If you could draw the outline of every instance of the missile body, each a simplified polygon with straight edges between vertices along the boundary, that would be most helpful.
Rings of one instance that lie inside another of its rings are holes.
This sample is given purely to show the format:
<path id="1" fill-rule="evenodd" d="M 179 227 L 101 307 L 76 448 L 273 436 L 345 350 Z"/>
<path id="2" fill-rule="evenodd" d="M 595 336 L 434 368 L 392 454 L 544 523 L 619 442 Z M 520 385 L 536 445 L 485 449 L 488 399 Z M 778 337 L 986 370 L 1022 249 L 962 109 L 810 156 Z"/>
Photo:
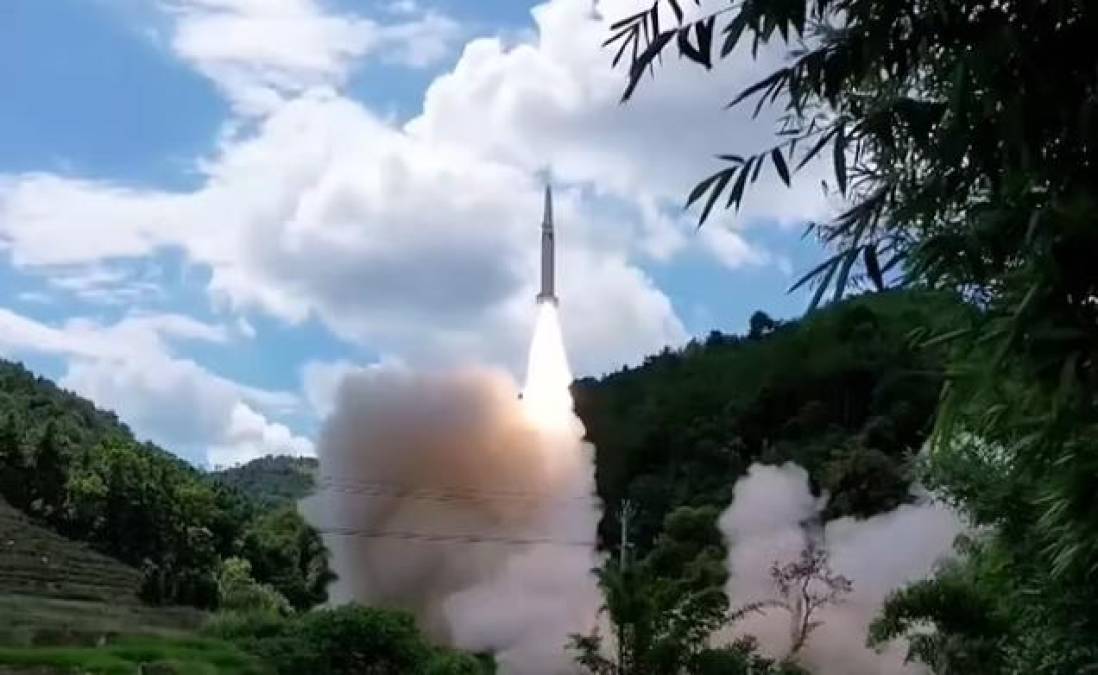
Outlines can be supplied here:
<path id="1" fill-rule="evenodd" d="M 543 219 L 541 230 L 541 289 L 536 299 L 538 303 L 547 302 L 557 304 L 558 300 L 555 294 L 554 230 L 551 187 L 546 186 Z"/>

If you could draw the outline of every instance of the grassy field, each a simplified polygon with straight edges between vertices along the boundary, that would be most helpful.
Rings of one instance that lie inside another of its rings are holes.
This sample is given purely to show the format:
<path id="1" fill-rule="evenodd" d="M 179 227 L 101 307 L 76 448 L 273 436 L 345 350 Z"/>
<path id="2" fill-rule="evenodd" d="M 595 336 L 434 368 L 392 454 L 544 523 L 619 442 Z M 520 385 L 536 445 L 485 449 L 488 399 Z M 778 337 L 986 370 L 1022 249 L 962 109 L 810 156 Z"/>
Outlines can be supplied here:
<path id="1" fill-rule="evenodd" d="M 111 675 L 184 675 L 257 674 L 266 672 L 258 661 L 225 642 L 196 637 L 194 633 L 206 618 L 204 613 L 188 608 L 157 608 L 128 603 L 110 604 L 100 602 L 14 595 L 0 595 L 0 675 L 65 675 L 81 673 Z"/>
<path id="2" fill-rule="evenodd" d="M 203 622 L 206 614 L 190 608 L 165 608 L 144 606 L 136 603 L 109 603 L 19 595 L 0 595 L 0 646 L 86 646 L 98 644 L 120 635 L 178 638 L 191 635 Z"/>
<path id="3" fill-rule="evenodd" d="M 18 673 L 85 673 L 97 675 L 132 675 L 136 673 L 164 675 L 216 675 L 233 673 L 260 675 L 267 672 L 257 660 L 226 643 L 207 639 L 187 638 L 125 637 L 97 646 L 73 647 L 0 647 L 0 672 L 14 675 Z"/>

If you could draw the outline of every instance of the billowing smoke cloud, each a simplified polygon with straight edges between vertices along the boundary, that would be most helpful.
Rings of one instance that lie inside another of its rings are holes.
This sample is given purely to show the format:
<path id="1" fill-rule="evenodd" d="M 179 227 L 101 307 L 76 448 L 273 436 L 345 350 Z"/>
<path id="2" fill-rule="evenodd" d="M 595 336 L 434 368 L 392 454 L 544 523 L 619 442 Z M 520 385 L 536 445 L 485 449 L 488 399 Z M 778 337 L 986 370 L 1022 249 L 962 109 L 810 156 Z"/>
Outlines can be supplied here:
<path id="1" fill-rule="evenodd" d="M 324 426 L 318 446 L 322 487 L 304 508 L 326 535 L 340 579 L 332 589 L 333 600 L 411 609 L 434 638 L 471 650 L 495 652 L 504 672 L 535 675 L 573 672 L 564 646 L 569 633 L 588 631 L 593 624 L 599 600 L 591 570 L 597 563 L 593 545 L 597 520 L 590 446 L 582 442 L 583 427 L 570 412 L 568 425 L 536 423 L 510 377 L 495 370 L 471 369 L 429 375 L 397 367 L 384 367 L 347 375 L 340 388 L 333 413 Z"/>
<path id="2" fill-rule="evenodd" d="M 826 500 L 812 497 L 806 470 L 789 462 L 781 467 L 754 465 L 736 484 L 734 501 L 718 521 L 729 547 L 730 579 L 726 590 L 734 607 L 777 598 L 779 593 L 770 576 L 771 563 L 794 561 L 810 540 L 829 551 L 831 569 L 853 581 L 853 589 L 841 604 L 824 607 L 814 617 L 823 622 L 799 653 L 799 660 L 813 672 L 823 675 L 895 675 L 926 672 L 918 666 L 903 663 L 905 647 L 897 644 L 878 654 L 865 646 L 867 628 L 889 591 L 929 575 L 937 561 L 949 555 L 954 540 L 964 526 L 954 511 L 922 494 L 913 503 L 865 520 L 841 518 L 820 526 L 819 517 Z M 776 658 L 786 657 L 791 647 L 790 615 L 781 609 L 770 609 L 736 624 L 733 630 L 736 635 L 750 634 L 758 638 L 764 651 Z"/>

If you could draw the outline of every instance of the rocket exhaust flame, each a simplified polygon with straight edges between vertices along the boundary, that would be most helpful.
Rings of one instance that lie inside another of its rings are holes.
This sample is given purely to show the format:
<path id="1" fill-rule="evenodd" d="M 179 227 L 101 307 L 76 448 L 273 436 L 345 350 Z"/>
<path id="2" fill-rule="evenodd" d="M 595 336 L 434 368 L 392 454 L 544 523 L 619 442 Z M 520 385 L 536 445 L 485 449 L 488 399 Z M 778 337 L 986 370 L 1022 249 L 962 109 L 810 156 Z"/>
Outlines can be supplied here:
<path id="1" fill-rule="evenodd" d="M 573 403 L 570 390 L 572 376 L 564 348 L 557 305 L 549 302 L 540 302 L 537 307 L 538 313 L 534 333 L 529 352 L 527 373 L 523 396 L 523 404 L 532 422 L 545 431 L 568 430 L 576 421 L 573 411 Z"/>

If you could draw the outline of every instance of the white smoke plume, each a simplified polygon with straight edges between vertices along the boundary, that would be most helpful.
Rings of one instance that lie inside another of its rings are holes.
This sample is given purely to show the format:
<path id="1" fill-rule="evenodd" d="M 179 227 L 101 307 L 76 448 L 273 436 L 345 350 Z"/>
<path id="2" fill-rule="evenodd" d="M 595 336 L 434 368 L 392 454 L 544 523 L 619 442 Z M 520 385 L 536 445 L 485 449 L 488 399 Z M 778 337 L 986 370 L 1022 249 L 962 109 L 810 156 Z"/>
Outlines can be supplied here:
<path id="1" fill-rule="evenodd" d="M 853 581 L 853 589 L 841 604 L 823 607 L 815 617 L 823 622 L 798 655 L 799 661 L 817 675 L 903 675 L 927 672 L 917 665 L 903 663 L 906 645 L 894 644 L 880 654 L 865 646 L 867 629 L 888 592 L 929 575 L 938 561 L 950 554 L 955 537 L 965 529 L 956 512 L 924 495 L 916 495 L 916 502 L 862 521 L 848 517 L 830 521 L 820 529 L 819 518 L 827 499 L 812 496 L 806 470 L 789 462 L 781 466 L 752 465 L 747 474 L 736 483 L 733 502 L 718 521 L 729 548 L 730 579 L 726 590 L 733 607 L 777 598 L 778 592 L 770 576 L 771 564 L 793 561 L 811 539 L 829 552 L 831 569 Z M 785 658 L 791 647 L 789 614 L 780 609 L 769 609 L 735 624 L 733 635 L 755 635 L 764 651 L 774 658 Z"/>
<path id="2" fill-rule="evenodd" d="M 386 367 L 348 375 L 341 385 L 333 414 L 325 423 L 318 447 L 322 489 L 305 506 L 305 511 L 324 532 L 339 579 L 331 590 L 333 602 L 353 600 L 366 604 L 410 609 L 434 638 L 468 650 L 494 652 L 503 672 L 536 675 L 575 672 L 564 646 L 570 633 L 591 630 L 600 600 L 591 570 L 598 562 L 593 545 L 599 513 L 594 494 L 592 448 L 582 441 L 583 428 L 569 406 L 547 417 L 532 412 L 531 401 L 518 399 L 518 388 L 506 373 L 479 367 L 432 375 L 397 367 Z M 532 400 L 563 400 L 543 393 Z"/>

